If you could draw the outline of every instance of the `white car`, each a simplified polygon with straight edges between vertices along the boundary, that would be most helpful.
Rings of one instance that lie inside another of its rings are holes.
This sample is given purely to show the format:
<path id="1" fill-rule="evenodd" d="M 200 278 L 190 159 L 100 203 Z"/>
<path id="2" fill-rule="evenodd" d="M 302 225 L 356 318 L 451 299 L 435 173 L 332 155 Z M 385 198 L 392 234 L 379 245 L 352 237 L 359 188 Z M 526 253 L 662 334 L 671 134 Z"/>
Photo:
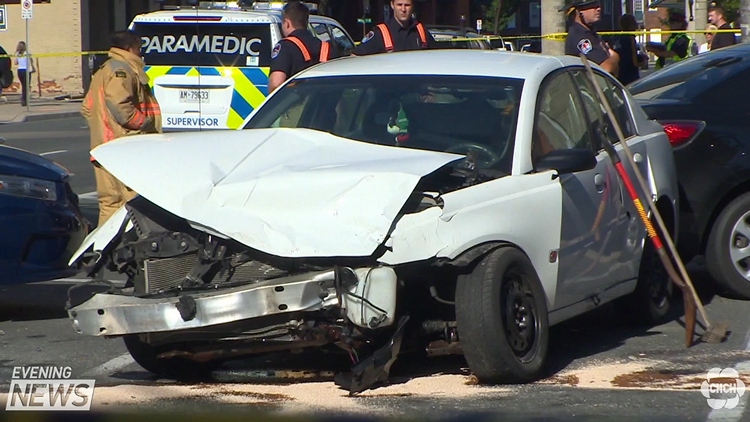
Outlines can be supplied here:
<path id="1" fill-rule="evenodd" d="M 549 327 L 618 298 L 627 313 L 649 324 L 665 318 L 671 287 L 656 258 L 637 213 L 602 146 L 602 136 L 615 136 L 578 58 L 470 50 L 435 50 L 343 58 L 310 68 L 291 79 L 247 119 L 245 130 L 127 137 L 96 148 L 91 154 L 110 172 L 140 194 L 88 237 L 72 260 L 96 257 L 88 268 L 92 276 L 107 267 L 128 275 L 132 288 L 97 294 L 83 301 L 72 298 L 68 313 L 79 334 L 107 337 L 122 336 L 134 359 L 149 371 L 167 373 L 210 368 L 219 358 L 332 345 L 341 346 L 341 361 L 355 359 L 351 377 L 340 377 L 340 383 L 354 393 L 383 380 L 404 344 L 432 347 L 429 352 L 462 350 L 474 374 L 485 383 L 528 382 L 540 378 L 547 355 Z M 649 121 L 627 92 L 609 74 L 595 70 L 651 190 L 641 197 L 656 203 L 669 227 L 675 227 L 678 193 L 670 144 L 659 123 Z"/>

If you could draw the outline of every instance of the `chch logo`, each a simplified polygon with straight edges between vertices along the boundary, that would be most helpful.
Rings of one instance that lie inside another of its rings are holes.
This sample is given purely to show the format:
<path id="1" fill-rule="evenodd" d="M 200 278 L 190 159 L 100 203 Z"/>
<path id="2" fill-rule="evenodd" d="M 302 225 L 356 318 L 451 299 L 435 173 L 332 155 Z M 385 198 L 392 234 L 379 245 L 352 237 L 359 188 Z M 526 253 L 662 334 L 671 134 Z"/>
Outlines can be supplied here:
<path id="1" fill-rule="evenodd" d="M 745 384 L 739 378 L 739 374 L 735 369 L 731 368 L 719 369 L 721 368 L 712 368 L 707 372 L 706 380 L 701 383 L 701 393 L 707 400 L 708 405 L 713 409 L 733 409 L 738 405 L 740 397 L 744 396 L 745 390 Z"/>

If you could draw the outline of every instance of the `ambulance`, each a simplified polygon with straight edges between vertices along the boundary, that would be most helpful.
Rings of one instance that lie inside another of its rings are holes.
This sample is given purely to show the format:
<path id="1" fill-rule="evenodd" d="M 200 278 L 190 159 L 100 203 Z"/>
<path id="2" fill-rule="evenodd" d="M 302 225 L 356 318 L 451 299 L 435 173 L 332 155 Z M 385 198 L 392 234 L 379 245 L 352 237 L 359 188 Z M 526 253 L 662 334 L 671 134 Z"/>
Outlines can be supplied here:
<path id="1" fill-rule="evenodd" d="M 134 18 L 129 28 L 142 37 L 142 53 L 151 87 L 161 107 L 164 131 L 175 131 L 222 129 L 238 129 L 255 108 L 260 105 L 268 94 L 268 82 L 272 49 L 283 37 L 281 30 L 281 10 L 270 6 L 263 10 L 225 7 L 216 7 L 217 2 L 211 2 L 211 7 L 171 8 L 139 15 Z M 331 18 L 311 14 L 309 30 L 320 39 L 332 42 L 339 53 L 346 54 L 355 46 L 353 40 L 338 22 Z"/>

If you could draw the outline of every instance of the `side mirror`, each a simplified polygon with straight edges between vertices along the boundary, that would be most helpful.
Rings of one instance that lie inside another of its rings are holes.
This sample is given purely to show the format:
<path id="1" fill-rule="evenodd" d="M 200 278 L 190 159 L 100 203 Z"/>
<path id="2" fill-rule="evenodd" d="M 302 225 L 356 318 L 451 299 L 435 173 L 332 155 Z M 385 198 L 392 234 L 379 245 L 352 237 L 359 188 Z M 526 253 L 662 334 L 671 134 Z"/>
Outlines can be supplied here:
<path id="1" fill-rule="evenodd" d="M 595 153 L 589 149 L 562 149 L 552 151 L 541 157 L 536 163 L 535 168 L 537 171 L 541 171 L 553 169 L 562 174 L 588 170 L 593 169 L 597 163 Z"/>

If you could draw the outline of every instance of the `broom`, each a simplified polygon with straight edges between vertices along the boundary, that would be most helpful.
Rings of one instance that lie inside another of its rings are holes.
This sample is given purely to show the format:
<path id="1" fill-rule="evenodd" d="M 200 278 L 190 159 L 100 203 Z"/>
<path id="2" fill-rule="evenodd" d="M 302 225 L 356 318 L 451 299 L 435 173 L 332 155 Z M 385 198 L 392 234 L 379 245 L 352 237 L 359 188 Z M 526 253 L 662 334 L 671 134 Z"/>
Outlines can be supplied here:
<path id="1" fill-rule="evenodd" d="M 684 295 L 686 326 L 686 344 L 690 348 L 694 331 L 695 319 L 695 306 L 697 306 L 705 325 L 705 333 L 700 337 L 702 341 L 709 343 L 720 343 L 727 337 L 728 323 L 722 322 L 712 325 L 709 321 L 707 314 L 672 240 L 658 210 L 649 201 L 645 201 L 652 212 L 683 278 L 677 275 L 674 266 L 664 250 L 664 246 L 640 202 L 638 195 L 613 146 L 606 136 L 602 136 L 607 152 L 631 197 L 653 243 L 659 257 L 673 282 L 683 290 Z M 614 129 L 643 192 L 647 194 L 649 190 L 642 174 L 636 164 L 632 153 L 616 120 L 606 97 L 596 81 L 595 75 L 584 54 L 580 54 L 581 58 L 591 81 Z M 693 300 L 688 300 L 689 296 Z"/>

